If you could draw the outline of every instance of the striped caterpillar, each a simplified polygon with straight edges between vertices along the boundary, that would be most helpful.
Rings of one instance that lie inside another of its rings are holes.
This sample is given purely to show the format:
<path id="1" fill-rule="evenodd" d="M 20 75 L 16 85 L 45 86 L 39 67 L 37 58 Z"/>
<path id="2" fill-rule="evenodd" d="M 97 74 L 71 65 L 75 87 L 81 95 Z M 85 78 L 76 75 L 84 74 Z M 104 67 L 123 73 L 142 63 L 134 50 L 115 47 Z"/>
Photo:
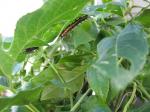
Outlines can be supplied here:
<path id="1" fill-rule="evenodd" d="M 83 15 L 85 16 L 82 16 L 75 20 L 74 22 L 70 24 L 60 33 L 60 37 L 64 37 L 71 31 L 79 24 L 84 21 L 88 18 L 88 15 Z M 27 53 L 31 53 L 39 48 L 37 47 L 31 47 L 33 48 L 29 48 L 25 49 L 26 54 Z"/>
<path id="2" fill-rule="evenodd" d="M 88 15 L 83 15 L 85 16 L 82 16 L 77 19 L 72 23 L 70 24 L 61 32 L 60 37 L 64 37 L 72 30 L 79 24 L 84 21 L 88 18 Z"/>

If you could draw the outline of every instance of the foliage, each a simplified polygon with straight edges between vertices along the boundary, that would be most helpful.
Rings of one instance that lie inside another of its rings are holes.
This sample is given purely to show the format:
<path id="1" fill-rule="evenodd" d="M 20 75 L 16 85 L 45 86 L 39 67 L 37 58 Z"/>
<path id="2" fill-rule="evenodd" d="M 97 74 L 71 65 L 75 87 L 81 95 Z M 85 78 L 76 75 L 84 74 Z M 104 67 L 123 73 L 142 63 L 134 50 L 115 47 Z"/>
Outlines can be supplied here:
<path id="1" fill-rule="evenodd" d="M 149 109 L 150 91 L 150 87 L 149 83 L 150 79 L 150 55 L 149 50 L 150 38 L 150 9 L 148 9 L 150 5 L 150 1 L 146 1 L 148 5 L 146 7 L 136 6 L 127 0 L 122 0 L 119 2 L 114 2 L 111 0 L 103 0 L 103 4 L 99 5 L 94 5 L 92 0 L 61 0 L 61 4 L 59 0 L 45 0 L 43 6 L 37 10 L 22 17 L 17 23 L 14 38 L 9 38 L 8 40 L 0 38 L 0 111 L 5 112 L 74 112 L 147 112 Z M 132 10 L 137 7 L 142 9 L 136 14 L 132 15 Z"/>

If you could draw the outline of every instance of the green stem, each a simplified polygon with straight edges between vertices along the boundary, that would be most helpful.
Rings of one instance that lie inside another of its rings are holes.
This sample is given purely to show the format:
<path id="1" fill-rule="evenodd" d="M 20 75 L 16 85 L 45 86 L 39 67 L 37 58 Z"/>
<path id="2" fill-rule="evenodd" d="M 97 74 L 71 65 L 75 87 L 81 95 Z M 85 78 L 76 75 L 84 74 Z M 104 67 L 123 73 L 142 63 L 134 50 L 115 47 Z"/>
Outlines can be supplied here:
<path id="1" fill-rule="evenodd" d="M 75 112 L 75 110 L 79 107 L 81 103 L 90 91 L 92 89 L 89 88 L 78 101 L 73 107 L 70 111 L 71 112 Z"/>
<path id="2" fill-rule="evenodd" d="M 139 89 L 143 92 L 141 93 L 145 93 L 144 94 L 150 101 L 150 95 L 146 90 L 141 84 L 138 84 Z"/>
<path id="3" fill-rule="evenodd" d="M 60 80 L 63 84 L 66 83 L 64 79 L 63 78 L 54 65 L 50 62 L 48 62 L 48 63 L 54 71 Z M 51 57 L 52 54 L 56 51 L 59 46 L 60 46 L 60 41 L 58 39 L 58 42 L 59 44 L 56 44 L 51 51 L 51 54 L 50 52 L 49 56 L 48 58 L 46 54 L 45 53 L 44 57 L 46 60 L 50 58 L 49 57 Z"/>
<path id="4" fill-rule="evenodd" d="M 32 112 L 36 112 L 28 105 L 25 105 L 26 108 Z"/>
<path id="5" fill-rule="evenodd" d="M 63 84 L 66 83 L 62 76 L 61 77 L 61 73 L 60 75 L 59 73 L 53 64 L 49 62 L 49 63 L 51 67 L 55 72 L 58 77 Z"/>
<path id="6" fill-rule="evenodd" d="M 133 91 L 129 100 L 125 106 L 123 110 L 123 112 L 127 112 L 128 109 L 130 105 L 133 101 L 136 93 L 137 85 L 135 82 L 133 86 Z"/>
<path id="7" fill-rule="evenodd" d="M 40 112 L 34 105 L 30 104 L 28 105 L 25 106 L 25 107 L 32 112 Z"/>
<path id="8" fill-rule="evenodd" d="M 145 95 L 144 97 L 143 94 L 141 90 L 139 89 L 141 88 L 137 88 L 137 90 L 140 94 L 141 98 L 146 102 L 148 101 L 146 97 L 145 99 Z"/>
<path id="9" fill-rule="evenodd" d="M 132 94 L 132 92 L 128 92 L 126 93 L 121 97 L 121 101 L 120 101 L 118 106 L 116 108 L 115 112 L 119 112 L 118 111 L 120 108 L 126 97 L 130 94 Z"/>

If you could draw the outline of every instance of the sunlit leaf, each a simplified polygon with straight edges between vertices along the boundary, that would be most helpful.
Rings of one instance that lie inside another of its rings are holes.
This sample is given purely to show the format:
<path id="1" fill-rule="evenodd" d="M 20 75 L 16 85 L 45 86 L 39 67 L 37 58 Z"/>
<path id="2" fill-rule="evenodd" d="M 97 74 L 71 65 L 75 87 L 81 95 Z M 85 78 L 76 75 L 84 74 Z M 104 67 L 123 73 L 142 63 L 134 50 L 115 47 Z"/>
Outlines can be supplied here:
<path id="1" fill-rule="evenodd" d="M 63 0 L 61 2 L 57 0 L 48 0 L 41 8 L 35 11 L 24 16 L 18 21 L 15 32 L 14 40 L 9 53 L 14 57 L 17 58 L 20 53 L 26 48 L 31 47 L 43 45 L 45 45 L 53 40 L 59 33 L 65 24 L 68 24 L 70 20 L 71 21 L 76 17 L 77 17 L 82 8 L 91 0 L 77 0 L 73 1 Z M 49 36 L 45 36 L 47 35 L 48 32 L 49 34 Z M 80 5 L 79 3 L 80 1 Z M 59 24 L 59 28 L 58 26 Z"/>
<path id="2" fill-rule="evenodd" d="M 134 19 L 144 25 L 146 27 L 150 27 L 150 20 L 149 22 L 150 18 L 150 9 L 147 9 L 145 10 L 137 17 Z"/>

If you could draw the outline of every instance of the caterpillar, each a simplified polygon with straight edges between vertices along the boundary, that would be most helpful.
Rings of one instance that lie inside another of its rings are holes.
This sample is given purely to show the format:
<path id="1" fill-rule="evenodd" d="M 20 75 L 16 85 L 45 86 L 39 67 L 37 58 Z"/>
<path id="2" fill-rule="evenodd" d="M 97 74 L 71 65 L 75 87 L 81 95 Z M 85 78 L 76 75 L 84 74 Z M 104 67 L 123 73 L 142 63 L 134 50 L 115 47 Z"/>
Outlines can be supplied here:
<path id="1" fill-rule="evenodd" d="M 32 47 L 30 48 L 26 48 L 24 52 L 27 53 L 31 53 L 38 49 L 40 47 Z"/>
<path id="2" fill-rule="evenodd" d="M 79 24 L 84 21 L 88 18 L 88 15 L 83 15 L 85 16 L 82 16 L 77 19 L 72 23 L 67 26 L 60 34 L 60 37 L 64 37 L 73 29 Z"/>
<path id="3" fill-rule="evenodd" d="M 72 23 L 67 26 L 60 34 L 60 37 L 64 37 L 72 30 L 79 24 L 84 21 L 88 18 L 88 15 L 84 15 L 82 16 L 77 19 Z M 25 49 L 26 54 L 27 53 L 31 53 L 39 48 L 40 47 L 33 47 Z"/>

